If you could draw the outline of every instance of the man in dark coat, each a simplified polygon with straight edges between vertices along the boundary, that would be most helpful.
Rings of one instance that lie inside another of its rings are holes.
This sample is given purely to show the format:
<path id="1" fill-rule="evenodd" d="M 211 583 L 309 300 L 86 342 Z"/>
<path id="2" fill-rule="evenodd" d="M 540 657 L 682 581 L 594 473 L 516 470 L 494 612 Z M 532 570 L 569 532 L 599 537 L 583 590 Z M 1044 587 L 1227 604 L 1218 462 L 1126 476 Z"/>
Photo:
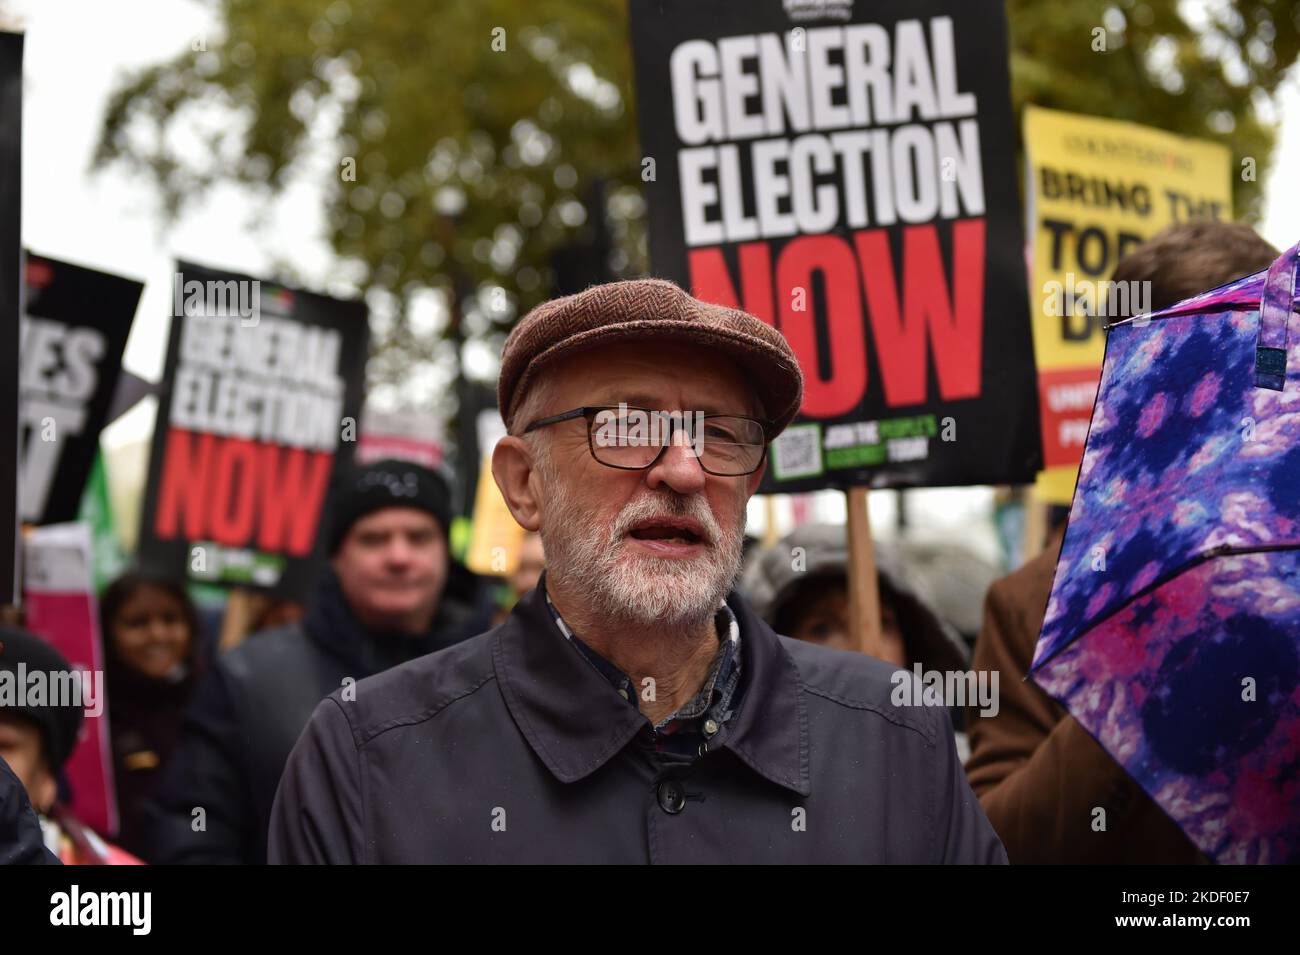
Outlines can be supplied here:
<path id="1" fill-rule="evenodd" d="M 525 317 L 504 345 L 498 397 L 508 433 L 493 451 L 493 474 L 516 521 L 542 535 L 548 570 L 498 629 L 363 682 L 350 699 L 336 691 L 318 706 L 285 768 L 269 831 L 272 863 L 491 862 L 1005 862 L 1005 854 L 964 779 L 945 708 L 895 704 L 898 678 L 913 679 L 882 661 L 778 637 L 731 588 L 739 571 L 746 504 L 761 480 L 767 443 L 792 419 L 802 400 L 802 378 L 794 353 L 776 329 L 742 312 L 698 301 L 667 281 L 643 280 L 599 286 L 543 305 Z"/>
<path id="2" fill-rule="evenodd" d="M 330 499 L 330 563 L 302 622 L 256 634 L 222 656 L 201 682 L 185 722 L 182 742 L 163 774 L 156 797 L 146 810 L 150 861 L 168 863 L 265 863 L 266 835 L 275 790 L 290 751 L 318 702 L 334 689 L 350 695 L 359 680 L 469 637 L 487 625 L 491 608 L 474 604 L 475 578 L 448 557 L 449 490 L 438 474 L 410 462 L 384 461 L 353 470 Z"/>

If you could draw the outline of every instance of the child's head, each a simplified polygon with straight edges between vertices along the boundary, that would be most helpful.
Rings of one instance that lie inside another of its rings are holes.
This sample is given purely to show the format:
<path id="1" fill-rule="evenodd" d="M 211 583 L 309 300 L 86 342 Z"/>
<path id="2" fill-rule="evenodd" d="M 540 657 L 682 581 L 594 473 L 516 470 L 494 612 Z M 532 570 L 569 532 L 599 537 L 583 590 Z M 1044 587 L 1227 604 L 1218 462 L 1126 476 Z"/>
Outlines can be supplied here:
<path id="1" fill-rule="evenodd" d="M 106 590 L 101 600 L 101 619 L 105 644 L 110 658 L 142 675 L 155 679 L 168 679 L 182 672 L 191 663 L 197 637 L 197 613 L 184 588 L 172 581 L 139 573 L 130 573 L 116 579 Z"/>
<path id="2" fill-rule="evenodd" d="M 0 707 L 0 755 L 24 786 L 31 804 L 38 812 L 48 813 L 55 800 L 57 792 L 57 783 L 43 744 L 40 728 L 36 722 L 19 712 Z"/>
<path id="3" fill-rule="evenodd" d="M 65 684 L 62 676 L 73 669 L 67 660 L 46 641 L 27 631 L 0 626 L 0 677 L 8 686 L 0 697 L 0 755 L 22 782 L 33 806 L 39 812 L 48 812 L 56 800 L 58 773 L 76 745 L 83 720 L 82 701 L 60 698 L 55 689 Z M 38 694 L 30 689 L 39 682 L 45 690 Z"/>

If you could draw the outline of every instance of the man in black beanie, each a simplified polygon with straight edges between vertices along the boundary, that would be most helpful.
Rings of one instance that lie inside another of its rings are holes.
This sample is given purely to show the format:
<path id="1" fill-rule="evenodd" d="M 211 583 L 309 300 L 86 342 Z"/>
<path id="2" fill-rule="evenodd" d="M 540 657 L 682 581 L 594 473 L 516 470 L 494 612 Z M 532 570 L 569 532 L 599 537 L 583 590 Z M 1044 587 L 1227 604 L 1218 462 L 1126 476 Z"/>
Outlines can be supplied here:
<path id="1" fill-rule="evenodd" d="M 345 693 L 359 680 L 486 630 L 491 606 L 476 599 L 477 580 L 449 556 L 450 492 L 446 481 L 435 472 L 412 462 L 385 460 L 346 471 L 332 489 L 323 523 L 330 560 L 302 622 L 252 635 L 244 644 L 222 655 L 199 687 L 185 722 L 182 742 L 162 775 L 156 799 L 146 810 L 150 861 L 170 863 L 265 863 L 267 828 L 273 799 L 286 758 L 319 700 L 341 686 Z"/>
<path id="2" fill-rule="evenodd" d="M 447 530 L 451 519 L 450 492 L 444 480 L 432 470 L 406 462 L 384 461 L 348 474 L 331 499 L 328 542 L 332 566 L 351 612 L 364 625 L 382 631 L 420 633 L 427 628 L 445 585 L 449 567 Z"/>

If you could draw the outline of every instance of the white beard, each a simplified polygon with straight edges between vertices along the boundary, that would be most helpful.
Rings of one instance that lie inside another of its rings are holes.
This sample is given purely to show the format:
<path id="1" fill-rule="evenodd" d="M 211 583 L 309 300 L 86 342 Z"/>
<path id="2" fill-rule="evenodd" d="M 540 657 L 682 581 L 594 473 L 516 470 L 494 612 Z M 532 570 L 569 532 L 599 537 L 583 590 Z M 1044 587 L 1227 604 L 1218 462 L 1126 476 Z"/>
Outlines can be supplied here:
<path id="1" fill-rule="evenodd" d="M 744 500 L 740 501 L 728 532 L 718 524 L 702 495 L 684 496 L 671 491 L 645 494 L 628 503 L 608 526 L 593 521 L 591 507 L 544 466 L 548 495 L 546 519 L 540 530 L 549 577 L 564 580 L 567 592 L 584 596 L 591 610 L 603 618 L 640 626 L 657 623 L 675 630 L 694 630 L 712 618 L 733 586 L 741 567 Z M 690 560 L 658 557 L 637 552 L 627 541 L 627 530 L 649 517 L 690 517 L 702 527 L 706 545 L 702 554 Z"/>

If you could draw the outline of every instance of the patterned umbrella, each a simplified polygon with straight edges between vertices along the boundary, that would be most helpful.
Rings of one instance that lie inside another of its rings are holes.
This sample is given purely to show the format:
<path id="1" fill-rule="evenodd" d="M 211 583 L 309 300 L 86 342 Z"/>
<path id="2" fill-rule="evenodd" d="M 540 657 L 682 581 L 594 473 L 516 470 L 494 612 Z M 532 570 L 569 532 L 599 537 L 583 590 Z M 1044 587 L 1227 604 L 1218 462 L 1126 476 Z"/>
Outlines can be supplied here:
<path id="1" fill-rule="evenodd" d="M 1114 324 L 1108 335 L 1103 371 L 1051 597 L 1030 675 L 1072 714 L 1214 861 L 1236 863 L 1300 862 L 1300 332 L 1295 285 L 1299 244 L 1268 268 L 1158 312 Z"/>

